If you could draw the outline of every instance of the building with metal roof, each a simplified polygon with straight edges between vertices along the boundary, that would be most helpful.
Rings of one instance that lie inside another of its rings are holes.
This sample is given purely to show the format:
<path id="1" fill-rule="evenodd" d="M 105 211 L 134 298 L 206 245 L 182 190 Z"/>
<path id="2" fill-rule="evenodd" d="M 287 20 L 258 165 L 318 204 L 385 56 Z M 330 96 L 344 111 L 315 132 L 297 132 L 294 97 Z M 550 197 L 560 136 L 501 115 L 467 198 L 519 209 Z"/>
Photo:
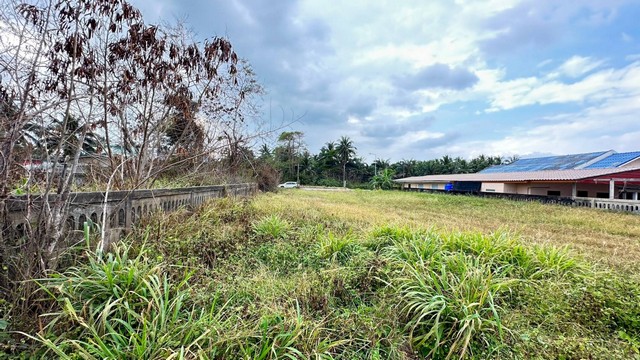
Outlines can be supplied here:
<path id="1" fill-rule="evenodd" d="M 640 164 L 640 150 L 635 152 L 616 153 L 609 156 L 584 168 L 589 169 L 614 168 L 632 166 L 635 164 Z"/>
<path id="2" fill-rule="evenodd" d="M 599 198 L 633 200 L 638 201 L 640 190 L 640 152 L 618 153 L 610 149 L 609 151 L 525 159 L 521 159 L 507 165 L 494 166 L 473 174 L 430 175 L 405 178 L 396 180 L 405 190 L 457 190 L 479 192 L 563 197 L 572 198 Z"/>
<path id="3" fill-rule="evenodd" d="M 603 160 L 615 153 L 615 151 L 608 151 L 580 154 L 572 154 L 568 155 L 544 157 L 536 158 L 520 159 L 508 165 L 499 165 L 490 167 L 481 171 L 481 173 L 493 173 L 516 172 L 538 171 L 547 170 L 564 170 L 585 168 Z"/>

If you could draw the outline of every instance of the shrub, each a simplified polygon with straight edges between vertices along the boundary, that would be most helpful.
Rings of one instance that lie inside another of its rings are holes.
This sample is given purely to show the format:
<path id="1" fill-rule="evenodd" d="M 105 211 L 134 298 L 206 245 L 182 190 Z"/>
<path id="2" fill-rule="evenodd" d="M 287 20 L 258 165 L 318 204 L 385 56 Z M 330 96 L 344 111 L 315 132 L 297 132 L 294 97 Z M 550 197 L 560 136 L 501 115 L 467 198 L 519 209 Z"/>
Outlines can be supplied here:
<path id="1" fill-rule="evenodd" d="M 338 180 L 330 178 L 326 178 L 319 180 L 317 183 L 318 186 L 331 187 L 342 187 L 342 182 Z"/>

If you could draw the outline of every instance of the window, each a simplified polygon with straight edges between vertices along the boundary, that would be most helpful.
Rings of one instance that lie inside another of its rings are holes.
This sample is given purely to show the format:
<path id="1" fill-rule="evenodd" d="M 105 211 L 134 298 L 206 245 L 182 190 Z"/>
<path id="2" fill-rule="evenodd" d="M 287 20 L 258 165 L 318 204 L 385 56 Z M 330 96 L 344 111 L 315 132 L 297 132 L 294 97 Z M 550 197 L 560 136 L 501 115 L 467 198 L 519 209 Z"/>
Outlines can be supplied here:
<path id="1" fill-rule="evenodd" d="M 577 197 L 588 197 L 588 191 L 580 190 L 581 191 L 577 191 Z"/>
<path id="2" fill-rule="evenodd" d="M 553 190 L 548 190 L 547 192 L 547 196 L 560 196 L 562 192 Z"/>
<path id="3" fill-rule="evenodd" d="M 431 184 L 431 189 L 434 190 L 438 190 L 438 184 Z"/>
<path id="4" fill-rule="evenodd" d="M 609 193 L 607 192 L 597 192 L 596 194 L 596 198 L 609 198 Z"/>

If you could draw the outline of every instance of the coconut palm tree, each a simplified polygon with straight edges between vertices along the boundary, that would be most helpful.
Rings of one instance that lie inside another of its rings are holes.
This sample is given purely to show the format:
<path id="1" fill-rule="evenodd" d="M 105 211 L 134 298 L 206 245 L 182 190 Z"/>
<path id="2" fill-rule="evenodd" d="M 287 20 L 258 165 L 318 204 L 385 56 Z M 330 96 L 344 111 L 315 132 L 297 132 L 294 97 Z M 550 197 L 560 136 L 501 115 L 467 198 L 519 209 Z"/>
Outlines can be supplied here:
<path id="1" fill-rule="evenodd" d="M 350 138 L 343 135 L 340 139 L 336 148 L 339 161 L 342 165 L 343 177 L 343 187 L 347 188 L 346 187 L 346 166 L 349 161 L 355 156 L 356 152 L 356 148 Z"/>

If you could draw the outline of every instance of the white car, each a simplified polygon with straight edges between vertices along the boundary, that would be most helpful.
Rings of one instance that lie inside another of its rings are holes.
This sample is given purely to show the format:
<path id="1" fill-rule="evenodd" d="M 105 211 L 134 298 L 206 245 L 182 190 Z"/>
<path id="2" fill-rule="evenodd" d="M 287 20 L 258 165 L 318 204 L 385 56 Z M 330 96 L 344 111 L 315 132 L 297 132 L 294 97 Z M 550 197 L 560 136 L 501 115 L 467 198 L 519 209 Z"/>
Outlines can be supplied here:
<path id="1" fill-rule="evenodd" d="M 278 187 L 281 188 L 298 188 L 299 186 L 297 182 L 284 182 L 286 183 L 279 184 Z"/>

